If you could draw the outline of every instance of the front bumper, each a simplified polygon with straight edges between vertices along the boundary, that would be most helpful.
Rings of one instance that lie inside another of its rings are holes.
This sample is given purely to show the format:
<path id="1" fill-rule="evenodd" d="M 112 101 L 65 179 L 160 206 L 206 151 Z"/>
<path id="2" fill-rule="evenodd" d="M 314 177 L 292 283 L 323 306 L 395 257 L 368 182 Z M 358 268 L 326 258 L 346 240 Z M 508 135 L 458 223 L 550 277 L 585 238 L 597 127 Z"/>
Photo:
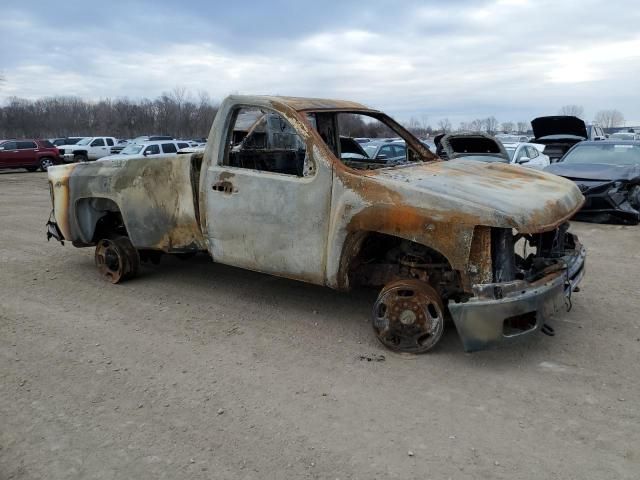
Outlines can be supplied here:
<path id="1" fill-rule="evenodd" d="M 569 298 L 584 276 L 586 251 L 579 243 L 574 252 L 562 258 L 564 265 L 532 283 L 520 280 L 505 283 L 474 285 L 475 296 L 463 303 L 449 302 L 448 306 L 465 351 L 475 351 L 485 349 L 498 344 L 514 342 L 539 330 L 554 314 L 567 308 Z"/>
<path id="2" fill-rule="evenodd" d="M 574 218 L 580 221 L 599 223 L 611 223 L 631 225 L 637 225 L 640 221 L 640 211 L 632 205 L 629 196 L 629 192 L 620 187 L 620 185 L 628 185 L 627 181 L 612 181 L 593 186 L 589 186 L 577 183 L 586 200 L 582 208 Z"/>
<path id="3" fill-rule="evenodd" d="M 74 154 L 72 153 L 66 153 L 61 155 L 62 160 L 67 163 L 70 163 L 74 161 Z"/>

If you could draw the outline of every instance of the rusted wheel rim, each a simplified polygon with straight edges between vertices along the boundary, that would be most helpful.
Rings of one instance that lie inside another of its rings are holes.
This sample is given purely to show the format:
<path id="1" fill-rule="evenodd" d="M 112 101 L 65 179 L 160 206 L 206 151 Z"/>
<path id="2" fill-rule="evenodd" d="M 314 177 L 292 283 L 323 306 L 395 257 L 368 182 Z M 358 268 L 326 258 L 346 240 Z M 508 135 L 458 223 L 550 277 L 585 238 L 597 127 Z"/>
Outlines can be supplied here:
<path id="1" fill-rule="evenodd" d="M 126 254 L 114 241 L 107 239 L 103 239 L 97 244 L 95 254 L 95 262 L 101 275 L 114 284 L 120 282 L 124 277 L 128 269 Z"/>
<path id="2" fill-rule="evenodd" d="M 119 248 L 126 260 L 126 264 L 125 279 L 129 279 L 137 276 L 139 270 L 140 262 L 139 254 L 128 237 L 125 236 L 115 237 L 114 242 Z"/>
<path id="3" fill-rule="evenodd" d="M 440 296 L 432 287 L 422 282 L 413 280 L 400 280 L 384 287 L 373 307 L 373 328 L 379 341 L 392 350 L 411 353 L 422 353 L 431 349 L 441 339 L 444 329 L 444 309 Z"/>

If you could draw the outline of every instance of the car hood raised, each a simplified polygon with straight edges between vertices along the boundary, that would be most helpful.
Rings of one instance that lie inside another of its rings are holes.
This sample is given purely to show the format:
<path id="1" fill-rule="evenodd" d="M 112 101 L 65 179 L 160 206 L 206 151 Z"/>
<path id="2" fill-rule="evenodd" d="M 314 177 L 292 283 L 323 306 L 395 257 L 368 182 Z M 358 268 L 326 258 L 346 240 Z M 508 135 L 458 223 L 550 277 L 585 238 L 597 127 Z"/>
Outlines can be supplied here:
<path id="1" fill-rule="evenodd" d="M 410 166 L 376 170 L 372 177 L 391 182 L 398 191 L 407 193 L 406 198 L 415 198 L 416 207 L 442 212 L 443 219 L 447 213 L 455 211 L 462 213 L 458 217 L 469 223 L 506 228 L 514 228 L 523 233 L 539 232 L 551 229 L 570 218 L 583 204 L 584 198 L 575 184 L 567 179 L 539 171 L 498 163 L 488 163 L 460 159 L 451 161 L 442 161 Z M 410 192 L 420 194 L 411 196 Z"/>
<path id="2" fill-rule="evenodd" d="M 546 137 L 552 135 L 566 135 L 582 137 L 586 139 L 588 135 L 585 122 L 579 118 L 574 116 L 547 116 L 535 118 L 531 123 L 535 138 Z"/>
<path id="3" fill-rule="evenodd" d="M 598 180 L 604 181 L 640 179 L 640 165 L 624 165 L 568 163 L 561 162 L 550 165 L 545 171 L 571 179 Z"/>

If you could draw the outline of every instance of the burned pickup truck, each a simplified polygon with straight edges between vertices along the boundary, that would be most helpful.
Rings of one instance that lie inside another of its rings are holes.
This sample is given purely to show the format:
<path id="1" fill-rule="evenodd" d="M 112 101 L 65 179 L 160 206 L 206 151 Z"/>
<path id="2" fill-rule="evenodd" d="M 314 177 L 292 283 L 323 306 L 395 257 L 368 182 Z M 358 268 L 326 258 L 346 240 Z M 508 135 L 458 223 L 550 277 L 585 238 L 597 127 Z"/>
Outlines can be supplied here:
<path id="1" fill-rule="evenodd" d="M 78 247 L 95 247 L 95 262 L 101 275 L 114 284 L 138 274 L 141 261 L 158 259 L 159 255 L 208 252 L 212 261 L 346 291 L 358 285 L 381 288 L 371 312 L 373 331 L 386 347 L 398 351 L 420 353 L 433 348 L 442 337 L 446 317 L 450 314 L 467 351 L 514 340 L 542 329 L 552 315 L 565 308 L 567 298 L 584 275 L 585 251 L 566 223 L 585 201 L 575 183 L 553 175 L 500 164 L 469 161 L 443 162 L 392 118 L 354 102 L 283 97 L 229 96 L 222 104 L 211 129 L 205 152 L 181 156 L 106 161 L 59 166 L 48 171 L 54 213 L 48 225 L 49 235 Z M 356 115 L 381 124 L 406 142 L 406 161 L 389 165 L 379 161 L 343 162 L 341 152 L 344 134 L 340 121 Z M 252 125 L 236 129 L 236 122 L 253 116 Z"/>

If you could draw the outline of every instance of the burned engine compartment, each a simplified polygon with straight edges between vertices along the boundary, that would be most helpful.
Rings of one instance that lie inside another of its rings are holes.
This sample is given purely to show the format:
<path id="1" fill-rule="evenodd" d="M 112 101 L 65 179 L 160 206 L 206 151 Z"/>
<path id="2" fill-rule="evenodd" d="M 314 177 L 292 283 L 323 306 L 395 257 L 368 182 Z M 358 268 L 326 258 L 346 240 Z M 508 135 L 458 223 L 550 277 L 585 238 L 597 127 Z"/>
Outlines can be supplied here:
<path id="1" fill-rule="evenodd" d="M 512 290 L 521 289 L 523 285 L 535 284 L 550 274 L 564 270 L 569 270 L 566 258 L 577 250 L 577 242 L 573 234 L 568 232 L 569 226 L 568 222 L 550 231 L 533 234 L 522 234 L 508 228 L 490 228 L 491 269 L 490 282 L 473 285 L 473 295 L 484 298 L 500 299 Z M 465 290 L 460 272 L 452 269 L 446 258 L 437 252 L 423 245 L 381 234 L 374 234 L 365 239 L 349 273 L 350 285 L 379 286 L 400 279 L 415 279 L 427 283 L 437 290 L 444 300 L 453 300 L 457 302 L 464 302 L 472 296 L 471 292 Z"/>

